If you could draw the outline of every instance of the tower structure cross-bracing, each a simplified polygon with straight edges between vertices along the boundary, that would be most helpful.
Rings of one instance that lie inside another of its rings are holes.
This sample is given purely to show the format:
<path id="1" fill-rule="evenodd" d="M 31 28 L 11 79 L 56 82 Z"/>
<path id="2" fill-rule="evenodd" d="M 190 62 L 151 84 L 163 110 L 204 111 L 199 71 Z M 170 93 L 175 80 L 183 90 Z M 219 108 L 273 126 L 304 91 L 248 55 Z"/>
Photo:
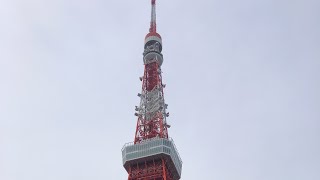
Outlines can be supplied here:
<path id="1" fill-rule="evenodd" d="M 122 150 L 123 165 L 128 173 L 128 180 L 179 180 L 181 176 L 182 162 L 177 150 L 172 139 L 168 135 L 168 130 L 169 126 L 166 119 L 169 115 L 167 111 L 168 106 L 165 102 L 164 97 L 164 90 L 165 86 L 162 82 L 162 74 L 161 67 L 163 62 L 162 47 L 162 37 L 157 33 L 156 14 L 156 0 L 151 0 L 151 19 L 149 32 L 145 37 L 143 57 L 144 69 L 144 75 L 140 79 L 142 82 L 142 92 L 137 94 L 140 99 L 140 105 L 135 107 L 136 113 L 134 114 L 138 117 L 136 128 L 134 142 L 125 144 Z"/>

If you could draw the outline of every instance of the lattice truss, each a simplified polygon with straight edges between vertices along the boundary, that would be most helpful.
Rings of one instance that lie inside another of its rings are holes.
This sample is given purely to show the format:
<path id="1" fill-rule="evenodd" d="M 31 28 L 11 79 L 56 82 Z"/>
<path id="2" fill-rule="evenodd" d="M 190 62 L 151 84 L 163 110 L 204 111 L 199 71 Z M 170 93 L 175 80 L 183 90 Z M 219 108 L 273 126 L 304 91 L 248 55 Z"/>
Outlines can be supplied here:
<path id="1" fill-rule="evenodd" d="M 138 118 L 137 127 L 135 137 L 135 143 L 143 141 L 143 140 L 155 137 L 168 138 L 168 134 L 167 129 L 169 126 L 166 122 L 166 118 L 170 115 L 165 111 L 169 105 L 165 104 L 164 97 L 163 89 L 166 85 L 162 84 L 161 69 L 157 60 L 155 59 L 155 61 L 145 65 L 145 70 L 144 75 L 142 79 L 143 83 L 142 88 L 142 92 L 137 95 L 141 98 L 140 102 L 140 106 L 136 106 L 136 111 L 135 115 L 139 117 Z"/>
<path id="2" fill-rule="evenodd" d="M 155 159 L 152 160 L 143 162 L 143 163 L 136 164 L 131 166 L 129 171 L 129 175 L 128 179 L 131 180 L 174 180 L 173 176 L 172 175 L 169 170 L 165 160 L 163 159 L 159 159 L 153 160 Z"/>

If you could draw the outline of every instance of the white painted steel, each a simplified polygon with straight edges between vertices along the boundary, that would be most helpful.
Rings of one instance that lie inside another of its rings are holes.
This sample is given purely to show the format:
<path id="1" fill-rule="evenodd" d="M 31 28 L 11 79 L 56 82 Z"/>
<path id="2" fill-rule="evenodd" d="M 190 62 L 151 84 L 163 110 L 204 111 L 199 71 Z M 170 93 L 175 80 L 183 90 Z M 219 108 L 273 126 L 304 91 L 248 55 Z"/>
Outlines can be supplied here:
<path id="1" fill-rule="evenodd" d="M 162 39 L 157 36 L 150 36 L 145 39 L 145 44 L 146 44 L 150 41 L 156 41 L 160 43 L 162 47 Z"/>
<path id="2" fill-rule="evenodd" d="M 130 162 L 134 162 L 145 158 L 155 156 L 168 155 L 171 159 L 175 168 L 176 172 L 172 172 L 177 174 L 181 178 L 182 165 L 182 161 L 176 148 L 172 139 L 157 138 L 153 138 L 142 142 L 138 144 L 129 143 L 125 144 L 122 150 L 123 165 Z"/>
<path id="3" fill-rule="evenodd" d="M 138 115 L 141 115 L 143 119 L 148 120 L 152 119 L 157 112 L 161 112 L 162 115 L 163 113 L 163 120 L 166 125 L 166 120 L 165 116 L 166 112 L 165 103 L 163 95 L 163 87 L 158 85 L 156 86 L 155 86 L 153 90 L 144 92 L 143 91 L 140 95 L 141 100 L 140 102 L 140 106 L 136 108 L 136 111 L 138 111 Z"/>
<path id="4" fill-rule="evenodd" d="M 144 64 L 149 64 L 155 62 L 159 62 L 157 63 L 161 66 L 163 63 L 163 55 L 157 52 L 150 52 L 144 56 L 143 61 L 144 59 Z"/>

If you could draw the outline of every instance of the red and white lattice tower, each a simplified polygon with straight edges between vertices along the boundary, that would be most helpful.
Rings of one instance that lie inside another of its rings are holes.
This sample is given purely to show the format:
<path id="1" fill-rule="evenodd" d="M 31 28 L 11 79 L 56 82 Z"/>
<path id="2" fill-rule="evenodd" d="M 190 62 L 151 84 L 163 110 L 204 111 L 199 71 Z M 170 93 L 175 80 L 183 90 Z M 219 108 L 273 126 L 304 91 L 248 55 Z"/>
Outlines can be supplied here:
<path id="1" fill-rule="evenodd" d="M 137 95 L 141 98 L 140 105 L 135 107 L 136 113 L 134 114 L 138 117 L 135 135 L 134 142 L 125 144 L 122 150 L 123 165 L 128 173 L 128 180 L 179 180 L 181 176 L 182 162 L 172 139 L 168 137 L 168 128 L 171 127 L 167 124 L 166 119 L 169 115 L 166 111 L 168 105 L 165 103 L 163 89 L 166 85 L 162 84 L 161 67 L 163 62 L 162 47 L 162 41 L 161 37 L 156 30 L 156 7 L 155 0 L 151 0 L 152 9 L 151 14 L 151 20 L 149 32 L 146 36 L 144 45 L 143 60 L 145 68 L 143 77 L 139 77 L 142 82 L 142 92 Z"/>

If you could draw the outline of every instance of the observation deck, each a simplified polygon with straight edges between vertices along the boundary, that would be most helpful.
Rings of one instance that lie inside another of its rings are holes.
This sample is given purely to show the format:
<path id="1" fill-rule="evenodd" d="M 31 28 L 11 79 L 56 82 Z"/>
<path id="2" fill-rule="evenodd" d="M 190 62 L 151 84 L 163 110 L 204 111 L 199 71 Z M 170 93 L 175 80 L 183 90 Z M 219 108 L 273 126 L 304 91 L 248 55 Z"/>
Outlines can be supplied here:
<path id="1" fill-rule="evenodd" d="M 165 159 L 168 166 L 173 168 L 170 168 L 171 172 L 174 177 L 174 179 L 180 179 L 181 175 L 182 165 L 182 161 L 172 139 L 157 138 L 153 138 L 137 144 L 131 143 L 126 143 L 122 149 L 122 153 L 123 165 L 127 171 L 128 173 L 129 171 L 130 164 L 134 164 L 141 163 L 146 161 L 160 158 L 164 158 Z"/>

